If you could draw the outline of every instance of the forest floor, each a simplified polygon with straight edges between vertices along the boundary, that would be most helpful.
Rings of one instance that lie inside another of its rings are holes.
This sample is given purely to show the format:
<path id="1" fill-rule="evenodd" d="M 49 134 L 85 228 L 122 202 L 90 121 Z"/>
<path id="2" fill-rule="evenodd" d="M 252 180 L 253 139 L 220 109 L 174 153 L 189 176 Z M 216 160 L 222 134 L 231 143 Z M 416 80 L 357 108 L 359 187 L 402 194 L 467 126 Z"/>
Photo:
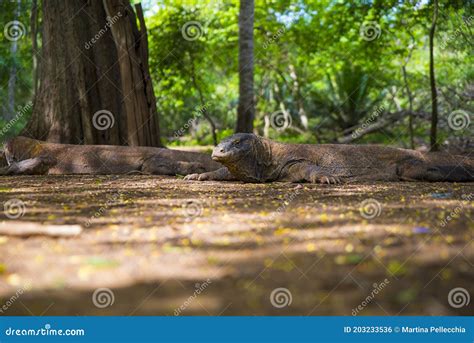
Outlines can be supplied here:
<path id="1" fill-rule="evenodd" d="M 0 178 L 0 200 L 2 204 L 20 203 L 20 214 L 10 209 L 2 212 L 3 233 L 0 237 L 0 315 L 363 315 L 472 315 L 474 301 L 458 308 L 449 305 L 448 294 L 455 288 L 461 287 L 474 297 L 473 201 L 474 184 L 424 183 L 384 183 L 335 185 L 256 184 L 205 182 L 188 182 L 179 178 L 152 176 L 18 176 Z M 7 232 L 13 222 L 45 224 L 81 225 L 83 232 L 69 237 L 40 234 L 19 236 Z"/>

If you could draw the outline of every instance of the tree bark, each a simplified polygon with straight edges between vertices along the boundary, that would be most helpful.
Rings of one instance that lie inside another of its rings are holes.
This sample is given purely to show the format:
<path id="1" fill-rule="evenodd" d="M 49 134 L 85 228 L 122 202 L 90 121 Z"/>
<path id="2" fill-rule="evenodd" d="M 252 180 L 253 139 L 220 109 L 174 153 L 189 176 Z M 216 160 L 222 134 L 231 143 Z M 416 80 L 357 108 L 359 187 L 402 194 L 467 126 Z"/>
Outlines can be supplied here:
<path id="1" fill-rule="evenodd" d="M 406 91 L 409 102 L 409 122 L 408 124 L 410 140 L 410 148 L 415 150 L 414 135 L 414 126 L 413 103 L 413 96 L 409 85 L 407 72 L 406 67 L 411 59 L 412 54 L 415 46 L 415 39 L 412 33 L 409 30 L 408 32 L 412 40 L 412 43 L 409 49 L 409 53 L 405 59 L 402 68 L 402 73 Z"/>
<path id="2" fill-rule="evenodd" d="M 34 99 L 32 115 L 22 134 L 26 136 L 51 142 L 79 144 L 142 145 L 160 146 L 158 126 L 156 115 L 152 116 L 155 99 L 150 97 L 144 69 L 147 65 L 143 61 L 143 41 L 138 33 L 135 15 L 129 3 L 121 0 L 111 0 L 106 3 L 115 9 L 108 16 L 102 2 L 82 0 L 68 1 L 42 0 L 43 24 L 42 47 L 39 56 L 39 87 Z M 131 53 L 125 50 L 132 45 Z M 120 30 L 118 34 L 112 34 L 116 30 Z"/>
<path id="3" fill-rule="evenodd" d="M 433 18 L 429 36 L 430 65 L 429 69 L 430 73 L 431 98 L 432 102 L 431 128 L 430 133 L 430 151 L 437 151 L 439 148 L 437 140 L 438 109 L 437 104 L 437 95 L 435 75 L 434 64 L 434 37 L 436 28 L 438 13 L 438 0 L 434 0 Z"/>
<path id="4" fill-rule="evenodd" d="M 30 23 L 31 31 L 32 49 L 33 63 L 33 84 L 34 94 L 36 94 L 38 87 L 38 29 L 38 4 L 37 0 L 32 0 L 31 13 Z"/>
<path id="5" fill-rule="evenodd" d="M 253 87 L 254 79 L 254 67 L 253 44 L 254 10 L 254 0 L 240 0 L 239 25 L 239 102 L 237 112 L 237 117 L 236 132 L 247 132 L 249 133 L 253 131 L 253 121 L 255 117 L 254 91 Z"/>
<path id="6" fill-rule="evenodd" d="M 406 65 L 402 66 L 402 72 L 405 85 L 405 87 L 409 101 L 409 121 L 408 125 L 410 141 L 410 148 L 414 150 L 414 138 L 413 117 L 413 99 L 411 91 L 409 86 L 406 69 Z"/>
<path id="7" fill-rule="evenodd" d="M 147 30 L 144 18 L 142 6 L 139 2 L 138 4 L 135 4 L 136 13 L 140 23 L 140 48 L 141 58 L 143 62 L 142 69 L 146 89 L 146 93 L 147 101 L 149 105 L 149 115 L 151 122 L 150 128 L 151 132 L 152 146 L 162 146 L 161 141 L 157 107 L 151 77 L 149 70 L 148 56 L 148 39 Z"/>
<path id="8" fill-rule="evenodd" d="M 128 126 L 127 137 L 128 144 L 132 146 L 157 146 L 161 145 L 158 137 L 158 124 L 156 116 L 156 101 L 151 86 L 151 82 L 146 81 L 150 79 L 148 68 L 146 34 L 146 29 L 144 26 L 144 20 L 141 20 L 142 26 L 140 31 L 137 26 L 136 17 L 129 0 L 103 0 L 105 9 L 109 17 L 113 18 L 118 16 L 122 16 L 115 24 L 111 26 L 111 30 L 117 50 L 118 56 L 118 61 L 122 81 L 121 83 L 125 110 L 127 114 L 127 124 Z"/>

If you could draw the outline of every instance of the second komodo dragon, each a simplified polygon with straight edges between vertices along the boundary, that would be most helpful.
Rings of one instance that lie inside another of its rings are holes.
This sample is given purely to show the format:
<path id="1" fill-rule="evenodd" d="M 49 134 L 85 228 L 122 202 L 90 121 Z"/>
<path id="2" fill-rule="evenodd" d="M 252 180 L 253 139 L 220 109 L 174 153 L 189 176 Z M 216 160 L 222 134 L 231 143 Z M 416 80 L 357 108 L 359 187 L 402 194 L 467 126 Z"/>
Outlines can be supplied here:
<path id="1" fill-rule="evenodd" d="M 39 174 L 123 174 L 136 173 L 166 175 L 186 175 L 192 173 L 200 173 L 215 170 L 223 166 L 213 161 L 208 154 L 150 147 L 137 147 L 102 145 L 79 145 L 50 143 L 19 136 L 12 139 L 5 144 L 2 158 L 4 166 L 0 168 L 0 175 Z"/>

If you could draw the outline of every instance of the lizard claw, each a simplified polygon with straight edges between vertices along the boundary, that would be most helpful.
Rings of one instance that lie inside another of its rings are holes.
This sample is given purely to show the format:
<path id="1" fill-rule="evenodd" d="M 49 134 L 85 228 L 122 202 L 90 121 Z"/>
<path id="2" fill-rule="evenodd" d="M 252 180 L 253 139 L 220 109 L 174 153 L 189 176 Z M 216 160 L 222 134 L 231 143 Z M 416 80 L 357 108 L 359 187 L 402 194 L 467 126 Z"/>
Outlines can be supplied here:
<path id="1" fill-rule="evenodd" d="M 203 174 L 198 174 L 198 179 L 196 180 L 201 181 L 205 181 L 209 179 L 209 177 L 207 173 L 201 173 Z"/>
<path id="2" fill-rule="evenodd" d="M 327 184 L 341 184 L 342 182 L 342 180 L 338 177 L 330 177 L 328 178 L 330 182 Z"/>
<path id="3" fill-rule="evenodd" d="M 195 173 L 193 174 L 189 174 L 184 177 L 184 180 L 191 181 L 198 180 L 199 176 L 199 174 Z"/>
<path id="4" fill-rule="evenodd" d="M 209 173 L 205 173 L 197 174 L 199 173 L 195 173 L 193 174 L 185 175 L 184 180 L 191 181 L 204 181 L 209 180 Z"/>
<path id="5" fill-rule="evenodd" d="M 331 177 L 330 180 L 332 184 L 338 184 L 342 183 L 341 179 L 338 177 Z"/>
<path id="6" fill-rule="evenodd" d="M 318 183 L 331 185 L 332 184 L 340 184 L 343 182 L 342 181 L 339 177 L 327 176 L 313 175 L 312 177 L 311 175 L 310 182 L 313 183 Z"/>

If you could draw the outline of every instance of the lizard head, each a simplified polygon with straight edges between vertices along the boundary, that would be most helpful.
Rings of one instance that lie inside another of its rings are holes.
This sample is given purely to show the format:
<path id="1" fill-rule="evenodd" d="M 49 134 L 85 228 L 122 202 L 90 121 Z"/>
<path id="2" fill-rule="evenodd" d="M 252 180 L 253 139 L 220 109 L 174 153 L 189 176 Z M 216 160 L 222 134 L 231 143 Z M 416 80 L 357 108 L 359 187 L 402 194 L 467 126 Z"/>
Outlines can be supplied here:
<path id="1" fill-rule="evenodd" d="M 220 142 L 214 149 L 212 155 L 212 159 L 219 162 L 224 163 L 230 163 L 239 161 L 246 156 L 252 151 L 255 144 L 258 139 L 258 137 L 252 134 L 239 133 L 231 136 Z"/>
<path id="2" fill-rule="evenodd" d="M 4 153 L 6 160 L 9 165 L 14 162 L 17 162 L 26 159 L 37 157 L 43 152 L 43 150 L 41 142 L 37 140 L 28 138 L 26 137 L 18 136 L 7 141 L 4 145 Z"/>
<path id="3" fill-rule="evenodd" d="M 239 133 L 231 136 L 220 142 L 214 149 L 212 155 L 212 159 L 221 163 L 228 168 L 230 172 L 241 180 L 251 182 L 260 182 L 264 181 L 265 165 L 265 161 L 269 158 L 262 138 L 256 135 L 247 133 Z"/>

